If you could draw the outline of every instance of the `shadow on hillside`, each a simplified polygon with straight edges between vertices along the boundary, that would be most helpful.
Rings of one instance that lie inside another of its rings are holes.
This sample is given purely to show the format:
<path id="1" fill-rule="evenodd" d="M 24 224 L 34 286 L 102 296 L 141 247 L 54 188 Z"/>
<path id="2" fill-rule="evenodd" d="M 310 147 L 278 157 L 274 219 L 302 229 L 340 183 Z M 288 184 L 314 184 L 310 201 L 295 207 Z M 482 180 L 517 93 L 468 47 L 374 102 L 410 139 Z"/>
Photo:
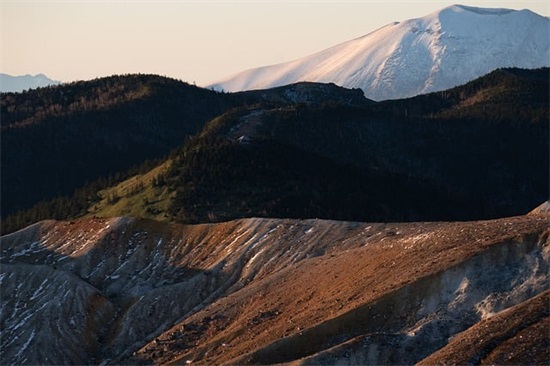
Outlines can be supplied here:
<path id="1" fill-rule="evenodd" d="M 69 338 L 85 332 L 90 344 L 82 345 L 84 349 L 92 347 L 87 363 L 100 363 L 107 359 L 130 356 L 133 351 L 150 341 L 182 319 L 197 311 L 214 300 L 234 282 L 218 268 L 205 270 L 176 265 L 183 261 L 186 254 L 196 243 L 190 242 L 164 224 L 147 220 L 118 219 L 114 220 L 91 220 L 64 223 L 44 222 L 36 224 L 12 234 L 2 237 L 2 271 L 9 276 L 2 285 L 4 291 L 17 284 L 9 282 L 10 272 L 21 273 L 27 286 L 25 290 L 10 292 L 11 296 L 2 297 L 3 308 L 12 308 L 12 314 L 2 320 L 4 324 L 19 323 L 26 309 L 17 306 L 26 303 L 36 307 L 32 314 L 40 315 L 43 302 L 52 301 L 58 304 L 57 314 L 49 314 L 48 318 L 71 319 L 84 313 L 83 329 L 75 329 L 75 335 L 65 334 L 60 336 Z M 53 358 L 42 359 L 8 348 L 3 350 L 3 359 L 15 363 L 21 363 L 25 357 L 31 362 L 51 363 Z M 33 316 L 22 322 L 28 326 L 45 330 L 49 328 Z M 59 291 L 59 283 L 68 282 L 72 294 Z M 16 335 L 16 329 L 3 328 L 8 339 Z M 27 350 L 33 353 L 38 344 L 34 345 L 30 337 Z M 81 296 L 93 285 L 93 296 Z M 68 362 L 63 357 L 63 352 L 59 352 L 58 362 Z M 32 302 L 39 295 L 44 297 L 44 301 Z M 10 360 L 15 353 L 21 357 Z"/>

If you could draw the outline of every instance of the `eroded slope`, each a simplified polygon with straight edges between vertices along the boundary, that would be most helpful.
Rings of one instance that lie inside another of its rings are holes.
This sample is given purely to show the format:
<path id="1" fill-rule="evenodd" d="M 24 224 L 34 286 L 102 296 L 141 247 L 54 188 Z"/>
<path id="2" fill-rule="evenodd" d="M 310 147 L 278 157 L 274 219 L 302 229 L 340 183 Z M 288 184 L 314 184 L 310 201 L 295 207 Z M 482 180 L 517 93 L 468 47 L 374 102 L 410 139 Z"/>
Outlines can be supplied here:
<path id="1" fill-rule="evenodd" d="M 449 223 L 375 224 L 318 220 L 249 219 L 206 225 L 171 225 L 150 221 L 124 218 L 62 222 L 46 221 L 2 238 L 1 292 L 2 359 L 6 364 L 169 363 L 258 363 L 297 362 L 305 364 L 410 363 L 419 361 L 447 344 L 450 337 L 503 310 L 528 300 L 548 288 L 548 215 L 531 215 L 490 221 Z"/>

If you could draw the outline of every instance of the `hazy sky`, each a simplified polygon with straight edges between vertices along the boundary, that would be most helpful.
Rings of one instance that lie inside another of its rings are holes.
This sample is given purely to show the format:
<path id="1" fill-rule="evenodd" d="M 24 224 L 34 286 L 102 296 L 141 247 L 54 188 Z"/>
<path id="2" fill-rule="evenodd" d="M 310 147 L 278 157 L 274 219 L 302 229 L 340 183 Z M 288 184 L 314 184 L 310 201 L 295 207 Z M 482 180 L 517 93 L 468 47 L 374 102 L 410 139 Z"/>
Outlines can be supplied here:
<path id="1" fill-rule="evenodd" d="M 85 80 L 108 75 L 139 72 L 160 74 L 203 85 L 229 75 L 246 69 L 293 60 L 368 33 L 393 21 L 401 21 L 426 15 L 457 2 L 449 1 L 280 1 L 161 1 L 49 1 L 1 0 L 1 72 L 14 75 L 44 73 L 51 78 L 62 81 Z M 530 9 L 544 16 L 550 16 L 549 0 L 529 1 L 464 1 L 460 4 L 482 7 Z"/>

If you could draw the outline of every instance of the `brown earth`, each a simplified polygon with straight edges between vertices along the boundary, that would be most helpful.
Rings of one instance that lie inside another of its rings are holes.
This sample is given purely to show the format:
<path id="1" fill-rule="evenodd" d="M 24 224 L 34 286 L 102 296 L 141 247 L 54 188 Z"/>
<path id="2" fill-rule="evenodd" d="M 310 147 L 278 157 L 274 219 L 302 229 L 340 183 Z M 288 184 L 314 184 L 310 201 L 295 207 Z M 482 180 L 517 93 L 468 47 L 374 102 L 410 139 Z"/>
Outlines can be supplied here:
<path id="1" fill-rule="evenodd" d="M 344 222 L 321 220 L 247 219 L 208 225 L 172 225 L 130 218 L 88 219 L 72 222 L 45 221 L 1 238 L 1 364 L 277 364 L 410 364 L 418 362 L 460 364 L 473 363 L 538 363 L 548 359 L 548 299 L 549 247 L 549 215 L 544 213 L 486 221 L 392 224 Z"/>

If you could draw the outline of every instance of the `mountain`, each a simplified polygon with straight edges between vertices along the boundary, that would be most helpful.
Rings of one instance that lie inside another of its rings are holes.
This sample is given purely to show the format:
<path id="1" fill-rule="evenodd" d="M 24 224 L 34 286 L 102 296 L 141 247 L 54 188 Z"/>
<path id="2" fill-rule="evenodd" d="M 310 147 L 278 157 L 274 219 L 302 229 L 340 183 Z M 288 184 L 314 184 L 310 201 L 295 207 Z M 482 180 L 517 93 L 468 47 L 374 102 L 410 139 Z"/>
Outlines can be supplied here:
<path id="1" fill-rule="evenodd" d="M 76 189 L 101 178 L 107 179 L 151 159 L 164 158 L 171 150 L 180 146 L 188 136 L 197 133 L 207 121 L 234 106 L 227 96 L 193 86 L 177 80 L 151 75 L 125 75 L 65 84 L 54 88 L 42 88 L 22 93 L 4 93 L 1 100 L 2 174 L 1 179 L 2 215 L 6 215 L 32 206 L 41 201 L 72 194 Z"/>
<path id="2" fill-rule="evenodd" d="M 3 205 L 35 201 L 35 206 L 28 210 L 13 213 L 2 220 L 2 232 L 7 233 L 46 218 L 67 219 L 85 215 L 102 217 L 125 216 L 143 217 L 172 222 L 192 223 L 215 222 L 247 217 L 318 218 L 354 221 L 424 221 L 485 219 L 524 214 L 548 198 L 549 156 L 548 95 L 550 69 L 535 70 L 507 69 L 498 70 L 457 88 L 403 100 L 376 102 L 365 99 L 360 90 L 348 90 L 332 84 L 300 83 L 272 89 L 230 94 L 222 94 L 159 78 L 130 76 L 96 81 L 124 85 L 129 97 L 146 86 L 155 93 L 119 105 L 116 98 L 102 97 L 116 106 L 96 110 L 97 92 L 91 93 L 87 110 L 58 121 L 59 116 L 49 116 L 57 123 L 44 126 L 41 118 L 35 123 L 19 122 L 17 118 L 2 118 L 7 133 L 3 132 L 2 151 L 10 151 L 13 164 L 3 163 L 3 183 L 18 176 L 17 183 L 3 184 Z M 45 193 L 63 183 L 76 190 L 87 180 L 91 182 L 71 196 L 67 188 L 63 197 L 48 201 Z M 43 140 L 49 130 L 60 151 L 51 150 Z M 128 167 L 152 158 L 158 159 L 136 170 L 127 171 Z M 93 180 L 108 172 L 118 174 L 114 179 Z M 165 159 L 161 157 L 171 146 L 175 148 Z M 80 84 L 84 93 L 91 84 Z M 21 170 L 20 166 L 37 166 Z M 201 113 L 200 102 L 206 110 Z"/>
<path id="3" fill-rule="evenodd" d="M 269 88 L 301 81 L 332 82 L 345 87 L 362 89 L 367 98 L 375 100 L 397 99 L 447 89 L 467 82 L 502 67 L 536 68 L 550 65 L 550 20 L 528 10 L 488 9 L 454 5 L 420 18 L 392 23 L 366 35 L 294 61 L 248 70 L 209 85 L 218 90 L 235 91 Z"/>
<path id="4" fill-rule="evenodd" d="M 21 92 L 25 90 L 38 88 L 39 87 L 45 87 L 51 85 L 56 85 L 60 83 L 59 81 L 53 80 L 49 78 L 43 74 L 30 75 L 12 76 L 4 73 L 0 73 L 0 92 L 4 93 L 9 92 Z"/>
<path id="5" fill-rule="evenodd" d="M 171 215 L 184 222 L 220 221 L 249 216 L 308 218 L 327 218 L 343 220 L 374 221 L 474 220 L 524 214 L 548 197 L 549 158 L 548 93 L 548 69 L 530 71 L 508 69 L 496 71 L 461 87 L 409 99 L 359 105 L 324 103 L 322 99 L 313 102 L 280 107 L 258 105 L 231 111 L 209 122 L 200 134 L 175 154 L 164 180 L 174 193 Z M 308 83 L 299 83 L 283 88 L 289 94 L 296 88 L 306 88 Z"/>
<path id="6" fill-rule="evenodd" d="M 507 364 L 544 364 L 548 359 L 549 214 L 534 214 L 487 221 L 395 224 L 252 218 L 216 224 L 172 225 L 141 219 L 119 218 L 66 221 L 44 221 L 2 238 L 0 275 L 2 336 L 0 354 L 3 364 L 31 365 L 42 364 L 199 364 L 274 364 L 294 362 L 299 365 L 414 364 L 423 360 L 427 364 Z"/>

